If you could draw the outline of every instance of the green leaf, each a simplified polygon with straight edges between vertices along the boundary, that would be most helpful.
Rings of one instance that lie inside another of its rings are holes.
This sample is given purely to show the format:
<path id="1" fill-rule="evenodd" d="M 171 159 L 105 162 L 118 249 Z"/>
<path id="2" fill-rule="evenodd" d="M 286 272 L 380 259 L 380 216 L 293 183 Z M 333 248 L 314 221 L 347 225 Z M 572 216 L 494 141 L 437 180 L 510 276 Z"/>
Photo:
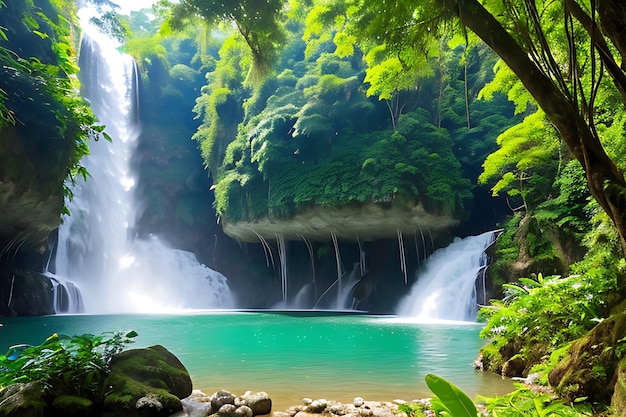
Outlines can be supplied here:
<path id="1" fill-rule="evenodd" d="M 541 286 L 541 284 L 533 279 L 525 278 L 521 277 L 523 278 L 518 278 L 518 281 L 522 284 L 529 288 L 533 288 Z"/>
<path id="2" fill-rule="evenodd" d="M 478 415 L 478 411 L 472 400 L 460 389 L 445 379 L 433 374 L 427 374 L 425 378 L 426 383 L 431 391 L 436 395 L 448 411 L 451 416 L 458 417 L 475 417 Z"/>

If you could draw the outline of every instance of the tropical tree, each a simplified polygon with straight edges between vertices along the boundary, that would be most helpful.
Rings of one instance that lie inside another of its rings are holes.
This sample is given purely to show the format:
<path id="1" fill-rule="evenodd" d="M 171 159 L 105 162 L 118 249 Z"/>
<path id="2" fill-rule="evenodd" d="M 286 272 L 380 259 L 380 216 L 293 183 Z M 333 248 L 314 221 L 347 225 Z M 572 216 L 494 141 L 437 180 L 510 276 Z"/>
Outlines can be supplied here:
<path id="1" fill-rule="evenodd" d="M 397 56 L 407 69 L 420 62 L 413 57 L 432 52 L 434 40 L 455 30 L 470 40 L 474 34 L 490 47 L 511 70 L 527 90 L 535 104 L 541 108 L 572 154 L 583 166 L 590 192 L 610 217 L 618 231 L 622 248 L 626 254 L 626 182 L 622 171 L 607 153 L 597 129 L 595 112 L 598 89 L 603 77 L 609 77 L 622 101 L 626 103 L 626 75 L 623 63 L 626 55 L 626 38 L 624 30 L 626 19 L 626 4 L 619 0 L 563 0 L 557 1 L 527 0 L 518 2 L 502 1 L 487 2 L 476 0 L 403 0 L 392 2 L 375 2 L 335 0 L 324 3 L 325 13 L 317 13 L 318 21 L 333 23 L 338 15 L 350 17 L 342 29 L 348 34 L 359 34 L 360 41 L 370 43 L 383 41 L 390 56 Z"/>
<path id="2" fill-rule="evenodd" d="M 284 0 L 233 0 L 223 1 L 185 0 L 173 4 L 166 0 L 162 0 L 160 4 L 168 8 L 171 12 L 167 23 L 174 28 L 180 28 L 198 19 L 211 26 L 225 23 L 234 25 L 245 41 L 249 48 L 253 63 L 250 74 L 251 79 L 258 79 L 267 74 L 276 55 L 277 48 L 284 41 L 285 37 L 281 20 Z"/>

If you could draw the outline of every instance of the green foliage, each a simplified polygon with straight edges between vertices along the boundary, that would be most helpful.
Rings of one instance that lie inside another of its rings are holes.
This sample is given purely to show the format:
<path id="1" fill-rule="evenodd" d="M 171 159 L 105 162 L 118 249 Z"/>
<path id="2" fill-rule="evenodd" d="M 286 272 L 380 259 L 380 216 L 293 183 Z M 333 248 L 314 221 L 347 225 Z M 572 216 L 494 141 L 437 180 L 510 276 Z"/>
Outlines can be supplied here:
<path id="1" fill-rule="evenodd" d="M 589 202 L 591 198 L 582 167 L 578 161 L 573 160 L 568 162 L 554 182 L 553 186 L 556 196 L 540 204 L 535 211 L 534 216 L 540 224 L 555 226 L 570 239 L 574 241 L 580 241 L 586 233 L 590 231 L 590 221 Z"/>
<path id="2" fill-rule="evenodd" d="M 485 85 L 479 94 L 479 98 L 484 98 L 488 100 L 492 99 L 494 95 L 499 92 L 503 92 L 507 94 L 507 98 L 515 105 L 515 113 L 520 114 L 526 112 L 530 106 L 534 106 L 535 101 L 522 84 L 519 79 L 507 65 L 503 61 L 499 60 L 494 67 L 495 76 L 493 80 Z"/>
<path id="3" fill-rule="evenodd" d="M 365 57 L 368 67 L 366 71 L 366 76 L 364 81 L 370 85 L 367 91 L 368 96 L 376 95 L 381 100 L 392 100 L 394 95 L 403 90 L 414 89 L 417 85 L 418 80 L 420 76 L 425 76 L 432 75 L 432 71 L 428 65 L 422 65 L 426 69 L 424 74 L 411 71 L 406 71 L 400 59 L 396 57 L 392 57 L 381 60 L 379 58 L 381 50 L 384 50 L 384 46 L 373 49 Z"/>
<path id="4" fill-rule="evenodd" d="M 208 76 L 209 86 L 205 88 L 196 108 L 204 122 L 194 137 L 200 141 L 205 163 L 218 180 L 215 184 L 217 213 L 228 221 L 251 220 L 266 216 L 275 217 L 291 216 L 296 210 L 315 205 L 343 205 L 352 202 L 405 202 L 422 203 L 432 212 L 454 216 L 462 215 L 466 202 L 470 197 L 471 182 L 463 178 L 460 165 L 454 153 L 455 143 L 445 131 L 433 125 L 428 110 L 405 106 L 394 115 L 393 130 L 385 119 L 390 109 L 368 98 L 361 84 L 364 76 L 364 64 L 359 61 L 323 52 L 308 60 L 300 61 L 288 69 L 277 68 L 277 75 L 267 78 L 254 89 L 251 96 L 242 107 L 246 112 L 235 139 L 228 140 L 226 135 L 232 132 L 233 112 L 217 111 L 218 106 L 234 103 L 230 98 L 245 97 L 244 82 L 233 77 L 221 78 L 227 69 L 233 69 L 235 61 L 223 55 L 214 72 Z M 220 148 L 226 141 L 230 142 L 223 152 L 221 167 L 216 171 Z M 218 104 L 210 101 L 219 95 L 223 98 Z M 228 78 L 228 90 L 220 87 Z"/>
<path id="5" fill-rule="evenodd" d="M 533 391 L 531 387 L 516 382 L 514 391 L 506 395 L 492 398 L 480 397 L 478 402 L 484 404 L 489 415 L 501 417 L 517 417 L 521 416 L 530 417 L 579 417 L 596 415 L 592 412 L 591 405 L 583 403 L 584 397 L 573 403 L 569 403 L 555 398 L 555 396 L 546 393 Z"/>
<path id="6" fill-rule="evenodd" d="M 246 73 L 250 64 L 246 57 L 240 37 L 236 36 L 229 36 L 219 50 L 219 59 L 214 71 L 207 76 L 208 86 L 202 89 L 202 94 L 196 101 L 196 105 L 193 110 L 202 123 L 193 137 L 199 144 L 205 165 L 216 180 L 219 176 L 218 170 L 221 164 L 222 153 L 228 144 L 232 141 L 236 134 L 236 128 L 232 128 L 239 122 L 243 112 L 239 104 L 243 99 L 247 91 L 243 85 Z"/>
<path id="7" fill-rule="evenodd" d="M 523 122 L 509 129 L 498 137 L 497 142 L 500 148 L 488 156 L 483 165 L 484 171 L 479 177 L 479 182 L 485 183 L 494 177 L 498 179 L 492 190 L 494 197 L 504 190 L 512 196 L 520 195 L 527 206 L 529 204 L 528 197 L 537 187 L 541 187 L 543 183 L 541 178 L 545 176 L 550 167 L 556 165 L 556 158 L 559 147 L 559 142 L 551 128 L 547 125 L 543 112 L 538 111 L 525 118 Z"/>
<path id="8" fill-rule="evenodd" d="M 109 361 L 137 336 L 136 332 L 132 331 L 125 334 L 119 333 L 104 333 L 97 336 L 86 334 L 72 337 L 54 334 L 45 340 L 41 345 L 35 346 L 20 345 L 10 348 L 6 355 L 0 355 L 0 386 L 4 387 L 14 383 L 38 381 L 42 383 L 45 391 L 55 396 L 64 395 L 74 395 L 94 399 L 99 395 L 102 388 L 102 384 L 108 372 Z"/>
<path id="9" fill-rule="evenodd" d="M 430 408 L 426 406 L 419 403 L 402 403 L 398 405 L 398 411 L 399 411 L 407 415 L 407 417 L 422 417 L 425 415 L 425 411 L 429 410 Z"/>
<path id="10" fill-rule="evenodd" d="M 489 344 L 482 349 L 482 354 L 493 370 L 500 369 L 506 360 L 510 359 L 514 354 L 523 359 L 527 366 L 538 363 L 547 355 L 563 344 L 580 337 L 593 327 L 598 321 L 607 316 L 609 306 L 606 298 L 617 289 L 616 275 L 599 277 L 593 269 L 578 275 L 571 275 L 567 277 L 552 276 L 544 278 L 540 273 L 536 279 L 522 278 L 515 284 L 503 284 L 506 297 L 502 300 L 492 300 L 491 305 L 480 310 L 480 318 L 489 320 L 481 332 L 481 337 L 489 340 Z"/>
<path id="11" fill-rule="evenodd" d="M 155 36 L 147 38 L 131 38 L 123 46 L 122 50 L 132 56 L 137 63 L 144 76 L 150 79 L 154 82 L 155 72 L 162 69 L 166 69 L 169 65 L 167 58 L 167 51 L 159 36 Z"/>
<path id="12" fill-rule="evenodd" d="M 443 378 L 433 374 L 427 374 L 425 378 L 426 383 L 435 396 L 431 401 L 432 406 L 436 416 L 467 417 L 476 417 L 480 414 L 472 400 L 461 390 L 453 384 Z"/>
<path id="13" fill-rule="evenodd" d="M 90 18 L 90 22 L 100 29 L 100 31 L 122 42 L 126 40 L 130 37 L 131 33 L 129 25 L 127 21 L 114 11 L 102 11 L 99 16 Z"/>
<path id="14" fill-rule="evenodd" d="M 102 126 L 96 125 L 96 120 L 87 103 L 80 95 L 76 74 L 78 70 L 75 60 L 72 35 L 77 21 L 75 4 L 70 1 L 61 0 L 52 2 L 44 1 L 35 4 L 31 2 L 11 3 L 9 12 L 0 14 L 0 27 L 6 25 L 12 28 L 10 37 L 3 33 L 0 45 L 0 60 L 2 67 L 0 82 L 0 126 L 13 125 L 27 140 L 24 146 L 33 148 L 34 159 L 45 156 L 54 160 L 46 173 L 47 181 L 68 178 L 71 185 L 78 176 L 85 178 L 89 175 L 80 162 L 81 158 L 89 152 L 88 139 L 109 138 Z M 71 197 L 71 192 L 65 183 L 65 194 Z M 48 134 L 41 135 L 42 130 Z"/>
<path id="15" fill-rule="evenodd" d="M 239 1 L 236 5 L 228 2 L 208 2 L 201 0 L 183 0 L 174 4 L 169 4 L 170 14 L 167 23 L 175 29 L 183 28 L 195 19 L 200 18 L 211 27 L 223 23 L 235 26 L 248 47 L 248 55 L 251 59 L 250 74 L 250 80 L 259 80 L 266 76 L 270 71 L 279 46 L 285 41 L 285 35 L 281 20 L 284 0 L 268 0 L 261 2 L 254 0 Z"/>
<path id="16" fill-rule="evenodd" d="M 502 417 L 580 417 L 596 415 L 591 405 L 584 402 L 586 398 L 580 398 L 571 403 L 557 398 L 554 394 L 549 394 L 520 383 L 515 383 L 515 390 L 506 395 L 495 397 L 478 396 L 477 403 L 483 406 L 487 415 Z M 401 404 L 398 409 L 411 417 L 417 417 L 425 415 L 427 410 L 432 409 L 436 416 L 465 417 L 483 416 L 472 400 L 460 389 L 445 379 L 436 375 L 428 374 L 425 378 L 428 386 L 435 395 L 432 399 L 430 408 L 419 403 Z"/>

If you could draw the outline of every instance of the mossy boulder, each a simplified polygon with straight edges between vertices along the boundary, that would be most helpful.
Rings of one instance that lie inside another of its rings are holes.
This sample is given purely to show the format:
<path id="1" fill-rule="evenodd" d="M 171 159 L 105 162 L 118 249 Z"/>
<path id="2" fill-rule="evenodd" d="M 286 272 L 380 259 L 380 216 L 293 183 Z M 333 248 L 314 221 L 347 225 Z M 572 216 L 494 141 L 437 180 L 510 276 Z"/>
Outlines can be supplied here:
<path id="1" fill-rule="evenodd" d="M 626 335 L 626 312 L 622 311 L 609 317 L 596 326 L 585 336 L 575 341 L 570 348 L 569 353 L 549 374 L 549 381 L 559 395 L 573 400 L 582 397 L 588 397 L 589 402 L 596 402 L 604 404 L 610 403 L 613 396 L 616 383 L 620 378 L 619 364 L 626 350 L 626 343 L 624 339 Z M 625 379 L 623 373 L 621 379 Z"/>
<path id="2" fill-rule="evenodd" d="M 96 415 L 97 406 L 89 399 L 73 395 L 62 395 L 53 399 L 52 403 L 52 407 L 56 415 L 61 415 L 65 417 L 88 417 Z"/>
<path id="3" fill-rule="evenodd" d="M 104 384 L 104 405 L 105 411 L 131 417 L 168 416 L 182 410 L 181 399 L 190 395 L 192 391 L 192 383 L 188 372 L 182 363 L 170 352 L 162 346 L 157 345 L 142 349 L 134 349 L 123 352 L 115 356 L 111 362 L 111 372 Z"/>
<path id="4" fill-rule="evenodd" d="M 32 382 L 30 383 L 19 383 L 13 384 L 5 388 L 0 391 L 0 417 L 44 417 L 48 409 L 48 404 L 44 394 L 43 385 L 38 382 Z"/>

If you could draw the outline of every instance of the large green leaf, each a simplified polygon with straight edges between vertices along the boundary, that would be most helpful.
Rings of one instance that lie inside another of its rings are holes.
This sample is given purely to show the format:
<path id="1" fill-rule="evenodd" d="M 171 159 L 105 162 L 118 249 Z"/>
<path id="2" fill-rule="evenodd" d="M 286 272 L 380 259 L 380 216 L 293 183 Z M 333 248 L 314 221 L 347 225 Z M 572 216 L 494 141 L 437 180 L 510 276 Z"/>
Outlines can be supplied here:
<path id="1" fill-rule="evenodd" d="M 427 374 L 425 378 L 426 383 L 431 391 L 435 394 L 440 401 L 445 407 L 448 414 L 453 417 L 475 417 L 478 415 L 478 411 L 472 400 L 460 389 L 442 377 L 432 374 Z"/>

